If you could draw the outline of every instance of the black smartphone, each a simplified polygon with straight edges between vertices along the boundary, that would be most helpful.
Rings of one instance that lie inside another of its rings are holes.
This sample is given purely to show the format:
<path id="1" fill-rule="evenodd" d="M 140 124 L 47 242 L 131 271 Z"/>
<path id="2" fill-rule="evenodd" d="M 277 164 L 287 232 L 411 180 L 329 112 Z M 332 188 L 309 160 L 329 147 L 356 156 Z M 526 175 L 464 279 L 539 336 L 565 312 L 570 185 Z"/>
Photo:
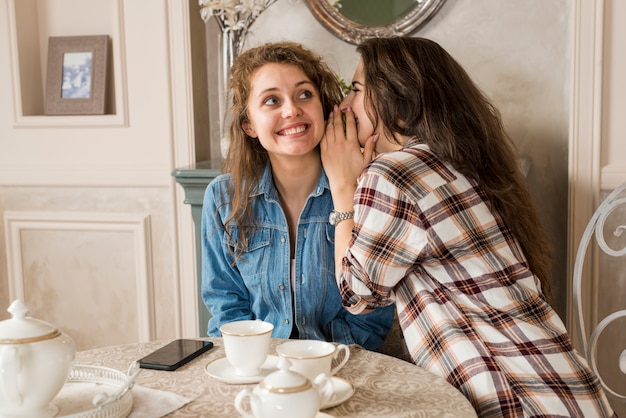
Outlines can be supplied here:
<path id="1" fill-rule="evenodd" d="M 210 341 L 206 341 L 189 339 L 176 339 L 139 360 L 139 364 L 140 368 L 173 371 L 197 357 L 212 348 L 214 344 Z"/>

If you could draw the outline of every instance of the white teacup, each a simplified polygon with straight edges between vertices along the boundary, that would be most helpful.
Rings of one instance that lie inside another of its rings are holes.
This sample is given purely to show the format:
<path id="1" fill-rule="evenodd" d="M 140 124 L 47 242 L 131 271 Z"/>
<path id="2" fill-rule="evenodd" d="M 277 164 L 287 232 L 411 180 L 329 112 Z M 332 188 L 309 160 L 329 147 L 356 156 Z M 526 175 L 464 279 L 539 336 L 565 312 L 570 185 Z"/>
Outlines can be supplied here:
<path id="1" fill-rule="evenodd" d="M 271 323 L 259 320 L 242 320 L 225 324 L 220 327 L 220 331 L 222 335 L 226 357 L 235 370 L 235 374 L 242 377 L 249 377 L 261 374 L 261 366 L 266 360 L 269 352 L 271 340 L 271 334 L 274 327 Z"/>
<path id="2" fill-rule="evenodd" d="M 348 346 L 342 344 L 336 345 L 330 342 L 315 340 L 291 340 L 277 346 L 276 351 L 278 355 L 289 360 L 292 365 L 289 369 L 303 375 L 312 381 L 322 373 L 329 377 L 333 375 L 343 367 L 347 362 L 350 356 L 350 351 Z M 345 353 L 340 357 L 341 352 Z"/>

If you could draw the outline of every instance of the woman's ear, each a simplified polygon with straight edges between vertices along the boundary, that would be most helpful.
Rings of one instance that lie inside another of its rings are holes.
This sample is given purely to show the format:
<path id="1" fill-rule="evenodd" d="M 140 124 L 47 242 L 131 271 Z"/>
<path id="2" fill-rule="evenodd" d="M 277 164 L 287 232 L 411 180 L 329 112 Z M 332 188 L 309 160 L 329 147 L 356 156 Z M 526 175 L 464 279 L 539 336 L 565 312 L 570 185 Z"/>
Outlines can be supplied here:
<path id="1" fill-rule="evenodd" d="M 258 135 L 249 122 L 245 122 L 242 124 L 242 128 L 245 133 L 249 136 L 253 138 L 257 138 L 259 136 Z"/>

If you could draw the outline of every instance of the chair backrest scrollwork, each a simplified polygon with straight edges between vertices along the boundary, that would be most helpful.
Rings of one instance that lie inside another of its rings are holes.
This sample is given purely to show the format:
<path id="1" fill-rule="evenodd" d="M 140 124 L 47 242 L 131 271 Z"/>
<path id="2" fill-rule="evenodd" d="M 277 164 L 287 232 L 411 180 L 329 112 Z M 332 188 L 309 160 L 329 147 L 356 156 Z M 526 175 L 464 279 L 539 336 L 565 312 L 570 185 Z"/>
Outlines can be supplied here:
<path id="1" fill-rule="evenodd" d="M 626 239 L 622 239 L 621 248 L 617 249 L 612 248 L 607 244 L 604 233 L 605 223 L 610 214 L 622 205 L 626 210 L 626 182 L 615 189 L 600 205 L 589 222 L 581 239 L 576 257 L 573 276 L 573 288 L 574 308 L 577 319 L 579 335 L 583 350 L 591 368 L 598 376 L 605 390 L 620 399 L 626 399 L 626 395 L 617 393 L 605 384 L 598 370 L 596 358 L 598 339 L 608 325 L 621 318 L 626 318 L 626 309 L 614 312 L 602 319 L 593 330 L 587 342 L 582 303 L 582 279 L 584 262 L 589 245 L 594 234 L 599 248 L 608 255 L 614 257 L 620 257 L 626 255 Z M 618 363 L 621 371 L 626 375 L 626 349 L 624 349 L 619 357 Z M 619 238 L 626 238 L 626 225 L 619 225 L 613 231 L 613 235 Z"/>

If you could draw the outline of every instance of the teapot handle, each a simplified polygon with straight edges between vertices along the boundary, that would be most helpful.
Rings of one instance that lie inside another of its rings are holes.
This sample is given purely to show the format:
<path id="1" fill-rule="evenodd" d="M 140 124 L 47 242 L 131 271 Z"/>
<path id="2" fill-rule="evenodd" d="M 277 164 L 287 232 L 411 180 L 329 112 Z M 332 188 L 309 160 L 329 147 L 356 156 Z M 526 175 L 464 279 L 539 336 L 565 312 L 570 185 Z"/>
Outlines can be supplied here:
<path id="1" fill-rule="evenodd" d="M 333 399 L 335 388 L 331 378 L 328 377 L 325 373 L 321 373 L 313 380 L 313 385 L 317 390 L 320 396 L 320 405 L 326 404 Z"/>
<path id="2" fill-rule="evenodd" d="M 4 349 L 1 356 L 1 365 L 0 370 L 2 370 L 2 386 L 5 397 L 10 402 L 18 406 L 21 406 L 23 402 L 23 397 L 19 392 L 17 379 L 20 368 L 20 362 L 17 347 L 11 346 Z"/>
<path id="3" fill-rule="evenodd" d="M 255 395 L 247 389 L 244 389 L 237 394 L 234 402 L 236 410 L 240 413 L 240 415 L 246 418 L 255 418 L 255 416 L 247 411 L 244 407 L 243 402 L 246 397 L 250 397 L 251 404 L 252 399 Z"/>

